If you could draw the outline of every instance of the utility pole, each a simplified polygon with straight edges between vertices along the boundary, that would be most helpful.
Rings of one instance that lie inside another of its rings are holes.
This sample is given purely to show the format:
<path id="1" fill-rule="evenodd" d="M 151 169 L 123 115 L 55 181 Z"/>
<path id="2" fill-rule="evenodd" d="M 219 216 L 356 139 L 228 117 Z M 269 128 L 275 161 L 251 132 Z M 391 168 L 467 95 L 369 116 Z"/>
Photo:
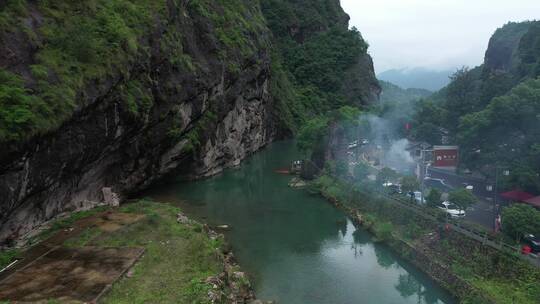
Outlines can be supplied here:
<path id="1" fill-rule="evenodd" d="M 495 170 L 495 185 L 494 198 L 493 215 L 493 219 L 492 221 L 493 225 L 493 229 L 494 233 L 497 229 L 496 224 L 497 213 L 498 195 L 498 168 L 496 165 Z"/>
<path id="2" fill-rule="evenodd" d="M 497 230 L 496 224 L 497 218 L 499 214 L 498 197 L 498 187 L 499 169 L 505 169 L 496 165 L 495 170 L 495 187 L 494 196 L 493 217 L 493 231 Z M 503 172 L 503 175 L 507 176 L 511 173 L 506 168 Z"/>
<path id="3" fill-rule="evenodd" d="M 432 150 L 421 149 L 421 160 L 420 171 L 419 173 L 421 181 L 420 180 L 421 190 L 420 188 L 421 194 L 421 203 L 423 206 L 424 202 L 424 196 L 425 182 L 425 178 L 427 175 L 426 156 L 426 152 L 434 151 Z"/>
<path id="4" fill-rule="evenodd" d="M 420 171 L 421 187 L 420 192 L 421 190 L 421 203 L 423 206 L 424 202 L 424 191 L 425 185 L 424 181 L 425 175 L 425 168 L 424 170 L 425 164 L 425 150 L 422 149 L 421 152 L 421 162 Z"/>

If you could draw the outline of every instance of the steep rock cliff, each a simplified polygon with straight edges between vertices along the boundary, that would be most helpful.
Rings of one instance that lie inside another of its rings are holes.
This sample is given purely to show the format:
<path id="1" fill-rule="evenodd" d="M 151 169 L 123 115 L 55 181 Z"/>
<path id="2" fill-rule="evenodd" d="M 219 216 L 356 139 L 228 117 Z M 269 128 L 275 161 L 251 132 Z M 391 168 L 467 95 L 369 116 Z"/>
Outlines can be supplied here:
<path id="1" fill-rule="evenodd" d="M 521 38 L 527 33 L 533 22 L 523 22 L 521 23 L 509 23 L 498 29 L 496 31 L 489 40 L 488 48 L 485 55 L 485 68 L 495 72 L 497 71 L 502 72 L 510 72 L 519 62 L 519 56 L 518 51 Z"/>
<path id="2" fill-rule="evenodd" d="M 291 133 L 284 121 L 285 109 L 294 105 L 295 100 L 282 97 L 276 89 L 289 81 L 275 69 L 272 60 L 272 36 L 256 0 L 159 0 L 96 0 L 91 2 L 19 1 L 0 4 L 0 92 L 0 134 L 0 241 L 15 239 L 41 223 L 63 212 L 94 206 L 104 201 L 103 189 L 107 188 L 124 197 L 169 174 L 181 174 L 189 179 L 209 176 L 234 165 L 275 139 Z M 353 77 L 374 79 L 370 56 L 359 54 L 368 64 Z M 335 8 L 337 1 L 314 0 L 316 9 L 325 14 L 326 1 Z M 344 14 L 329 16 L 328 24 L 347 22 Z M 372 96 L 369 83 L 360 94 Z"/>
<path id="3" fill-rule="evenodd" d="M 204 3 L 175 3 L 170 1 L 163 13 L 155 13 L 156 22 L 137 37 L 140 51 L 118 69 L 111 69 L 106 77 L 87 80 L 78 92 L 76 108 L 56 129 L 47 130 L 25 142 L 10 142 L 3 145 L 0 161 L 1 224 L 0 238 L 17 237 L 32 227 L 62 212 L 91 206 L 103 201 L 102 188 L 111 186 L 114 192 L 124 195 L 142 188 L 159 178 L 175 170 L 181 170 L 187 177 L 194 178 L 214 174 L 225 167 L 238 164 L 243 158 L 259 149 L 279 135 L 279 127 L 274 124 L 272 100 L 267 91 L 269 74 L 268 33 L 263 25 L 254 32 L 246 31 L 242 43 L 249 46 L 244 51 L 221 35 L 229 35 L 205 10 L 212 10 L 217 14 L 230 13 L 225 5 Z M 24 31 L 15 30 L 2 33 L 1 54 L 0 66 L 4 69 L 22 76 L 25 86 L 35 94 L 39 94 L 36 78 L 29 72 L 32 65 L 39 61 L 38 56 L 48 42 L 44 41 L 38 45 L 27 42 Z M 44 8 L 34 3 L 28 3 L 28 13 L 20 18 L 24 23 L 31 24 L 37 40 L 44 40 L 40 29 L 46 22 L 57 22 Z M 258 6 L 249 7 L 246 1 L 236 3 L 243 16 L 248 20 L 261 17 Z M 48 74 L 57 73 L 51 67 Z"/>

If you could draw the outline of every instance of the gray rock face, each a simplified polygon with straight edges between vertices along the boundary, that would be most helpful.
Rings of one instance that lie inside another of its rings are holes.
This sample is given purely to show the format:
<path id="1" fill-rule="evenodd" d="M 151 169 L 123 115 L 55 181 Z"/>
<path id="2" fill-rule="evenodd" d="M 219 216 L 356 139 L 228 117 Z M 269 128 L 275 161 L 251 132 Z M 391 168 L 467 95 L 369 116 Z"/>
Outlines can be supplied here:
<path id="1" fill-rule="evenodd" d="M 260 149 L 278 136 L 280 128 L 276 124 L 273 101 L 267 90 L 270 73 L 268 34 L 263 32 L 251 42 L 256 48 L 255 52 L 239 55 L 228 49 L 231 59 L 223 60 L 220 51 L 223 47 L 218 42 L 211 22 L 203 16 L 174 14 L 146 40 L 142 39 L 142 44 L 147 44 L 149 51 L 130 66 L 127 74 L 114 74 L 109 78 L 89 84 L 81 94 L 85 99 L 72 117 L 57 130 L 39 138 L 35 138 L 23 145 L 0 150 L 0 243 L 20 237 L 33 228 L 63 212 L 84 209 L 103 203 L 116 204 L 119 199 L 147 187 L 153 182 L 170 174 L 179 174 L 191 179 L 213 175 L 228 167 L 238 165 L 242 159 Z M 143 84 L 152 99 L 152 106 L 147 112 L 135 114 L 129 111 L 121 97 L 121 85 L 131 80 L 136 80 Z M 191 59 L 194 67 L 179 67 L 167 59 L 176 54 L 165 51 L 160 46 L 164 33 L 171 30 L 182 32 L 184 51 Z M 9 62 L 0 61 L 0 67 L 23 69 L 30 65 L 34 49 L 20 41 L 21 56 L 10 56 Z M 242 69 L 230 69 L 231 62 Z M 0 41 L 6 40 L 10 37 L 1 37 Z"/>
<path id="2" fill-rule="evenodd" d="M 185 139 L 169 144 L 166 121 L 154 121 L 143 126 L 132 125 L 123 114 L 118 114 L 115 103 L 103 103 L 75 118 L 56 132 L 19 153 L 12 161 L 4 163 L 0 175 L 1 208 L 2 212 L 0 239 L 16 238 L 30 229 L 62 212 L 86 208 L 104 202 L 114 202 L 113 192 L 123 195 L 143 189 L 156 180 L 172 172 L 183 174 L 190 179 L 213 175 L 230 166 L 237 166 L 242 159 L 263 147 L 277 136 L 270 114 L 271 100 L 265 91 L 266 71 L 264 67 L 255 67 L 262 80 L 258 87 L 251 87 L 247 82 L 253 81 L 251 77 L 235 80 L 239 83 L 230 95 L 235 97 L 229 99 L 225 96 L 211 95 L 225 106 L 214 126 L 207 126 L 198 151 L 186 152 L 185 147 L 190 143 Z M 205 112 L 194 110 L 195 106 L 205 101 L 196 99 L 182 102 L 178 115 L 185 118 L 183 133 L 188 130 Z"/>
<path id="3" fill-rule="evenodd" d="M 279 109 L 269 91 L 272 74 L 270 70 L 271 37 L 257 2 L 243 0 L 244 9 L 238 11 L 246 22 L 254 22 L 249 30 L 240 21 L 240 29 L 231 29 L 215 20 L 224 10 L 221 2 L 207 1 L 214 14 L 207 14 L 191 1 L 170 2 L 167 14 L 156 19 L 154 24 L 137 41 L 140 52 L 119 69 L 112 68 L 103 78 L 86 80 L 77 96 L 75 112 L 61 126 L 43 135 L 38 135 L 26 142 L 0 148 L 0 245 L 22 236 L 36 226 L 64 212 L 86 209 L 101 204 L 115 205 L 125 197 L 144 189 L 156 181 L 170 175 L 178 175 L 193 179 L 214 175 L 227 167 L 236 166 L 245 158 L 275 139 L 291 133 L 281 123 Z M 0 33 L 0 68 L 21 76 L 29 90 L 35 90 L 37 81 L 30 71 L 40 47 L 39 42 L 45 41 L 37 29 L 45 20 L 36 3 L 30 1 L 28 21 L 37 36 L 30 42 L 22 28 Z M 351 80 L 346 87 L 346 93 L 356 104 L 376 98 L 379 92 L 369 56 L 364 56 L 358 65 L 351 68 Z M 347 25 L 348 16 L 340 9 L 338 0 L 328 0 L 334 10 L 329 22 L 304 31 L 321 31 L 336 23 Z M 126 89 L 132 81 L 137 84 L 137 95 L 126 101 Z M 242 34 L 241 39 L 229 39 Z"/>

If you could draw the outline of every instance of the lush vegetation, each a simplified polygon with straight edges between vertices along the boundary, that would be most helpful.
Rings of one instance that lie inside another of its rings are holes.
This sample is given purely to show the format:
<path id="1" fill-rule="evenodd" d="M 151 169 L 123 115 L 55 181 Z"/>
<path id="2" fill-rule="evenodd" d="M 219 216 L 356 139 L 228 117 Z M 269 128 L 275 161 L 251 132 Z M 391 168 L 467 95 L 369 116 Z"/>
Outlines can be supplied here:
<path id="1" fill-rule="evenodd" d="M 16 75 L 5 70 L 0 69 L 0 141 L 6 141 L 19 140 L 38 126 L 42 127 L 51 125 L 48 117 L 52 114 L 47 104 L 40 98 L 31 94 L 30 90 L 25 88 L 23 79 Z"/>
<path id="2" fill-rule="evenodd" d="M 30 76 L 21 77 L 0 68 L 0 142 L 20 141 L 55 128 L 71 115 L 74 109 L 85 101 L 84 87 L 90 82 L 95 81 L 100 83 L 115 74 L 122 73 L 127 74 L 126 65 L 135 59 L 138 53 L 145 50 L 138 42 L 141 36 L 154 26 L 153 19 L 157 15 L 165 13 L 165 1 L 124 0 L 104 1 L 95 1 L 72 1 L 68 2 L 46 1 L 38 1 L 37 8 L 43 15 L 43 24 L 37 28 L 31 28 L 21 19 L 28 14 L 28 3 L 24 1 L 15 1 L 18 5 L 5 7 L 3 14 L 12 16 L 11 26 L 3 27 L 3 31 L 15 31 L 19 28 L 23 28 L 29 42 L 37 51 L 34 56 L 34 64 L 30 66 Z"/>
<path id="3" fill-rule="evenodd" d="M 398 86 L 390 82 L 379 80 L 381 87 L 382 91 L 380 97 L 379 104 L 384 107 L 396 106 L 397 105 L 408 104 L 422 98 L 428 97 L 434 93 L 426 89 L 411 88 L 405 89 Z"/>
<path id="4" fill-rule="evenodd" d="M 358 188 L 358 182 L 354 184 L 327 175 L 323 175 L 312 183 L 311 190 L 317 189 L 330 200 L 339 202 L 347 210 L 352 214 L 361 213 L 364 226 L 374 233 L 379 240 L 384 241 L 405 257 L 415 257 L 409 247 L 415 247 L 421 250 L 431 262 L 442 265 L 459 278 L 471 286 L 470 290 L 464 290 L 462 286 L 456 287 L 451 281 L 442 284 L 459 297 L 462 303 L 480 304 L 485 303 L 535 303 L 540 296 L 540 289 L 538 283 L 540 279 L 540 271 L 535 267 L 511 253 L 496 251 L 462 235 L 452 232 L 443 232 L 441 228 L 446 220 L 445 215 L 437 216 L 437 221 L 429 220 L 410 210 L 401 207 L 388 198 L 370 190 L 374 186 L 365 179 Z M 436 201 L 441 198 L 435 193 L 432 201 Z M 435 238 L 429 236 L 436 234 Z"/>
<path id="5" fill-rule="evenodd" d="M 15 260 L 20 253 L 21 252 L 17 249 L 9 249 L 1 251 L 0 252 L 0 270 L 7 266 Z"/>
<path id="6" fill-rule="evenodd" d="M 423 102 L 423 98 L 425 98 L 432 95 L 433 93 L 427 90 L 410 88 L 406 89 L 385 81 L 379 81 L 382 90 L 379 101 L 370 107 L 370 112 L 386 121 L 388 130 L 388 134 L 393 134 L 399 137 L 407 137 L 409 134 L 405 126 L 411 121 L 411 117 L 415 112 L 415 107 L 419 102 Z"/>
<path id="7" fill-rule="evenodd" d="M 230 73 L 239 73 L 243 60 L 268 47 L 267 30 L 258 2 L 237 0 L 231 1 L 194 0 L 184 3 L 180 1 L 117 0 L 71 1 L 41 1 L 34 3 L 22 0 L 7 2 L 0 13 L 1 33 L 4 39 L 15 39 L 11 36 L 22 36 L 27 44 L 17 45 L 21 52 L 28 51 L 32 57 L 32 64 L 16 71 L 0 68 L 0 142 L 18 143 L 57 128 L 72 115 L 76 109 L 86 106 L 97 91 L 108 89 L 111 82 L 118 82 L 112 92 L 121 102 L 122 108 L 135 117 L 146 117 L 153 105 L 154 98 L 151 88 L 155 82 L 150 74 L 141 72 L 141 68 L 150 60 L 152 43 L 147 37 L 151 34 L 158 40 L 162 55 L 173 68 L 193 72 L 201 67 L 186 50 L 179 20 L 167 20 L 178 13 L 188 18 L 206 18 L 213 35 L 219 44 L 219 56 Z M 35 26 L 30 26 L 28 20 L 30 11 L 40 15 L 41 22 Z"/>
<path id="8" fill-rule="evenodd" d="M 289 128 L 294 130 L 308 120 L 318 115 L 323 115 L 330 111 L 346 105 L 359 105 L 358 100 L 364 98 L 357 94 L 352 98 L 346 96 L 344 86 L 347 71 L 358 63 L 360 57 L 366 55 L 368 46 L 356 29 L 348 29 L 345 15 L 338 3 L 334 3 L 330 1 L 311 1 L 299 0 L 293 1 L 269 0 L 261 2 L 263 13 L 273 34 L 276 49 L 273 55 L 272 78 L 272 92 L 280 104 L 281 119 Z"/>
<path id="9" fill-rule="evenodd" d="M 344 133 L 346 138 L 349 140 L 354 140 L 354 134 L 349 132 L 355 128 L 351 128 L 358 124 L 361 112 L 358 108 L 349 106 L 344 106 L 332 111 L 325 116 L 318 116 L 306 121 L 300 130 L 297 137 L 297 143 L 300 150 L 307 152 L 314 156 L 320 156 L 327 149 L 331 136 L 331 132 L 335 132 Z M 318 163 L 322 166 L 325 163 Z"/>
<path id="10" fill-rule="evenodd" d="M 540 235 L 540 211 L 538 211 L 533 207 L 522 204 L 515 204 L 504 209 L 502 214 L 503 218 L 502 224 L 504 233 L 510 237 L 518 241 L 525 235 L 528 234 Z"/>
<path id="11" fill-rule="evenodd" d="M 465 210 L 473 205 L 478 202 L 478 200 L 475 195 L 471 194 L 473 193 L 467 189 L 461 188 L 451 191 L 450 191 L 448 199 L 450 202 L 458 206 L 461 210 Z"/>
<path id="12" fill-rule="evenodd" d="M 19 47 L 31 49 L 32 65 L 16 71 L 0 68 L 0 142 L 19 143 L 57 128 L 70 117 L 76 109 L 86 106 L 97 90 L 106 89 L 112 80 L 120 80 L 113 93 L 119 99 L 124 110 L 143 121 L 152 109 L 155 97 L 151 88 L 155 81 L 150 74 L 133 73 L 134 64 L 144 65 L 150 56 L 151 42 L 146 38 L 158 28 L 163 32 L 159 45 L 163 56 L 173 68 L 194 72 L 202 66 L 187 50 L 184 36 L 179 30 L 180 25 L 169 17 L 180 13 L 189 18 L 207 18 L 212 34 L 219 44 L 217 57 L 223 61 L 228 73 L 239 74 L 246 59 L 253 57 L 261 51 L 272 49 L 270 90 L 276 102 L 276 118 L 282 121 L 286 129 L 295 130 L 307 120 L 343 106 L 365 102 L 366 92 L 350 90 L 353 94 L 346 94 L 344 84 L 347 72 L 359 62 L 359 58 L 367 54 L 367 44 L 356 29 L 348 29 L 347 17 L 337 2 L 319 0 L 313 1 L 298 0 L 294 1 L 272 0 L 265 1 L 225 0 L 160 1 L 130 0 L 68 2 L 42 1 L 36 3 L 19 0 L 7 2 L 0 13 L 1 34 L 6 37 L 23 36 L 28 44 Z M 38 12 L 43 21 L 36 25 L 27 23 L 31 11 Z M 171 126 L 171 138 L 177 139 L 186 135 L 194 136 L 195 132 L 184 134 Z M 274 35 L 274 47 L 268 44 L 268 27 Z M 196 141 L 189 137 L 191 147 L 196 145 Z"/>
<path id="13" fill-rule="evenodd" d="M 221 257 L 223 238 L 219 237 L 214 239 L 209 238 L 202 225 L 193 221 L 188 225 L 177 222 L 178 208 L 165 204 L 144 200 L 128 204 L 113 212 L 144 215 L 141 219 L 112 232 L 97 225 L 93 225 L 65 241 L 62 245 L 75 248 L 86 246 L 109 247 L 142 247 L 146 249 L 144 254 L 131 271 L 132 275 L 115 283 L 110 291 L 100 302 L 107 303 L 145 303 L 149 302 L 170 303 L 210 303 L 207 292 L 213 288 L 206 280 L 209 276 L 215 276 L 223 271 L 223 262 Z M 49 230 L 39 237 L 39 241 L 67 227 L 75 227 L 78 221 L 108 210 L 104 207 L 73 214 L 67 218 L 56 221 Z M 4 267 L 15 257 L 24 253 L 17 250 L 7 250 L 0 253 L 0 268 Z"/>
<path id="14" fill-rule="evenodd" d="M 401 178 L 401 189 L 405 194 L 416 191 L 420 188 L 420 184 L 418 181 L 417 177 L 413 175 L 414 176 L 405 176 Z"/>
<path id="15" fill-rule="evenodd" d="M 486 108 L 478 112 L 467 114 L 461 118 L 459 127 L 457 140 L 466 151 L 470 152 L 465 159 L 468 163 L 476 163 L 475 167 L 479 168 L 484 165 L 495 163 L 510 169 L 510 176 L 505 180 L 507 184 L 519 186 L 525 190 L 533 192 L 540 191 L 540 179 L 538 175 L 540 169 L 540 80 L 530 80 L 516 87 L 508 94 L 500 97 L 494 98 Z"/>
<path id="16" fill-rule="evenodd" d="M 442 193 L 441 191 L 435 188 L 431 188 L 433 189 L 430 189 L 428 194 L 426 197 L 426 202 L 427 206 L 432 207 L 436 207 L 441 203 L 441 199 Z"/>
<path id="17" fill-rule="evenodd" d="M 144 219 L 125 228 L 96 239 L 89 244 L 96 246 L 141 246 L 146 249 L 145 254 L 133 268 L 133 277 L 116 282 L 110 292 L 101 302 L 106 303 L 143 303 L 148 302 L 173 303 L 183 302 L 188 303 L 209 303 L 208 294 L 211 286 L 205 282 L 206 277 L 216 275 L 223 269 L 216 252 L 221 246 L 221 240 L 210 240 L 202 230 L 202 225 L 196 224 L 192 227 L 177 223 L 176 216 L 179 212 L 178 208 L 154 202 L 143 201 L 135 204 L 129 204 L 121 208 L 120 212 L 143 214 L 147 215 Z"/>
<path id="18" fill-rule="evenodd" d="M 424 140 L 433 144 L 440 144 L 444 138 L 446 142 L 461 145 L 461 167 L 481 172 L 487 177 L 494 179 L 497 168 L 510 169 L 510 175 L 502 178 L 503 189 L 517 188 L 534 193 L 540 193 L 540 119 L 540 80 L 536 80 L 540 50 L 540 43 L 538 37 L 540 22 L 526 22 L 518 24 L 511 23 L 496 32 L 491 41 L 484 65 L 470 70 L 466 68 L 459 70 L 453 75 L 451 83 L 437 94 L 417 104 L 413 122 L 413 134 L 416 139 Z"/>

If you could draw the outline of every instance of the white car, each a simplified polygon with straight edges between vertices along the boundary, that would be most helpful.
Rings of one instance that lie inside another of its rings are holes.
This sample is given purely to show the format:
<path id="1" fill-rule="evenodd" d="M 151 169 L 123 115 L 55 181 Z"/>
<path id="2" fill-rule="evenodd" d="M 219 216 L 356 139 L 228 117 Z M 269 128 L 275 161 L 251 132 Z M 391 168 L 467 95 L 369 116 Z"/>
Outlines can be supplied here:
<path id="1" fill-rule="evenodd" d="M 450 202 L 446 201 L 444 201 L 437 207 L 442 210 L 449 215 L 453 217 L 458 217 L 460 218 L 465 216 L 465 211 L 460 209 L 459 208 L 458 206 Z"/>

